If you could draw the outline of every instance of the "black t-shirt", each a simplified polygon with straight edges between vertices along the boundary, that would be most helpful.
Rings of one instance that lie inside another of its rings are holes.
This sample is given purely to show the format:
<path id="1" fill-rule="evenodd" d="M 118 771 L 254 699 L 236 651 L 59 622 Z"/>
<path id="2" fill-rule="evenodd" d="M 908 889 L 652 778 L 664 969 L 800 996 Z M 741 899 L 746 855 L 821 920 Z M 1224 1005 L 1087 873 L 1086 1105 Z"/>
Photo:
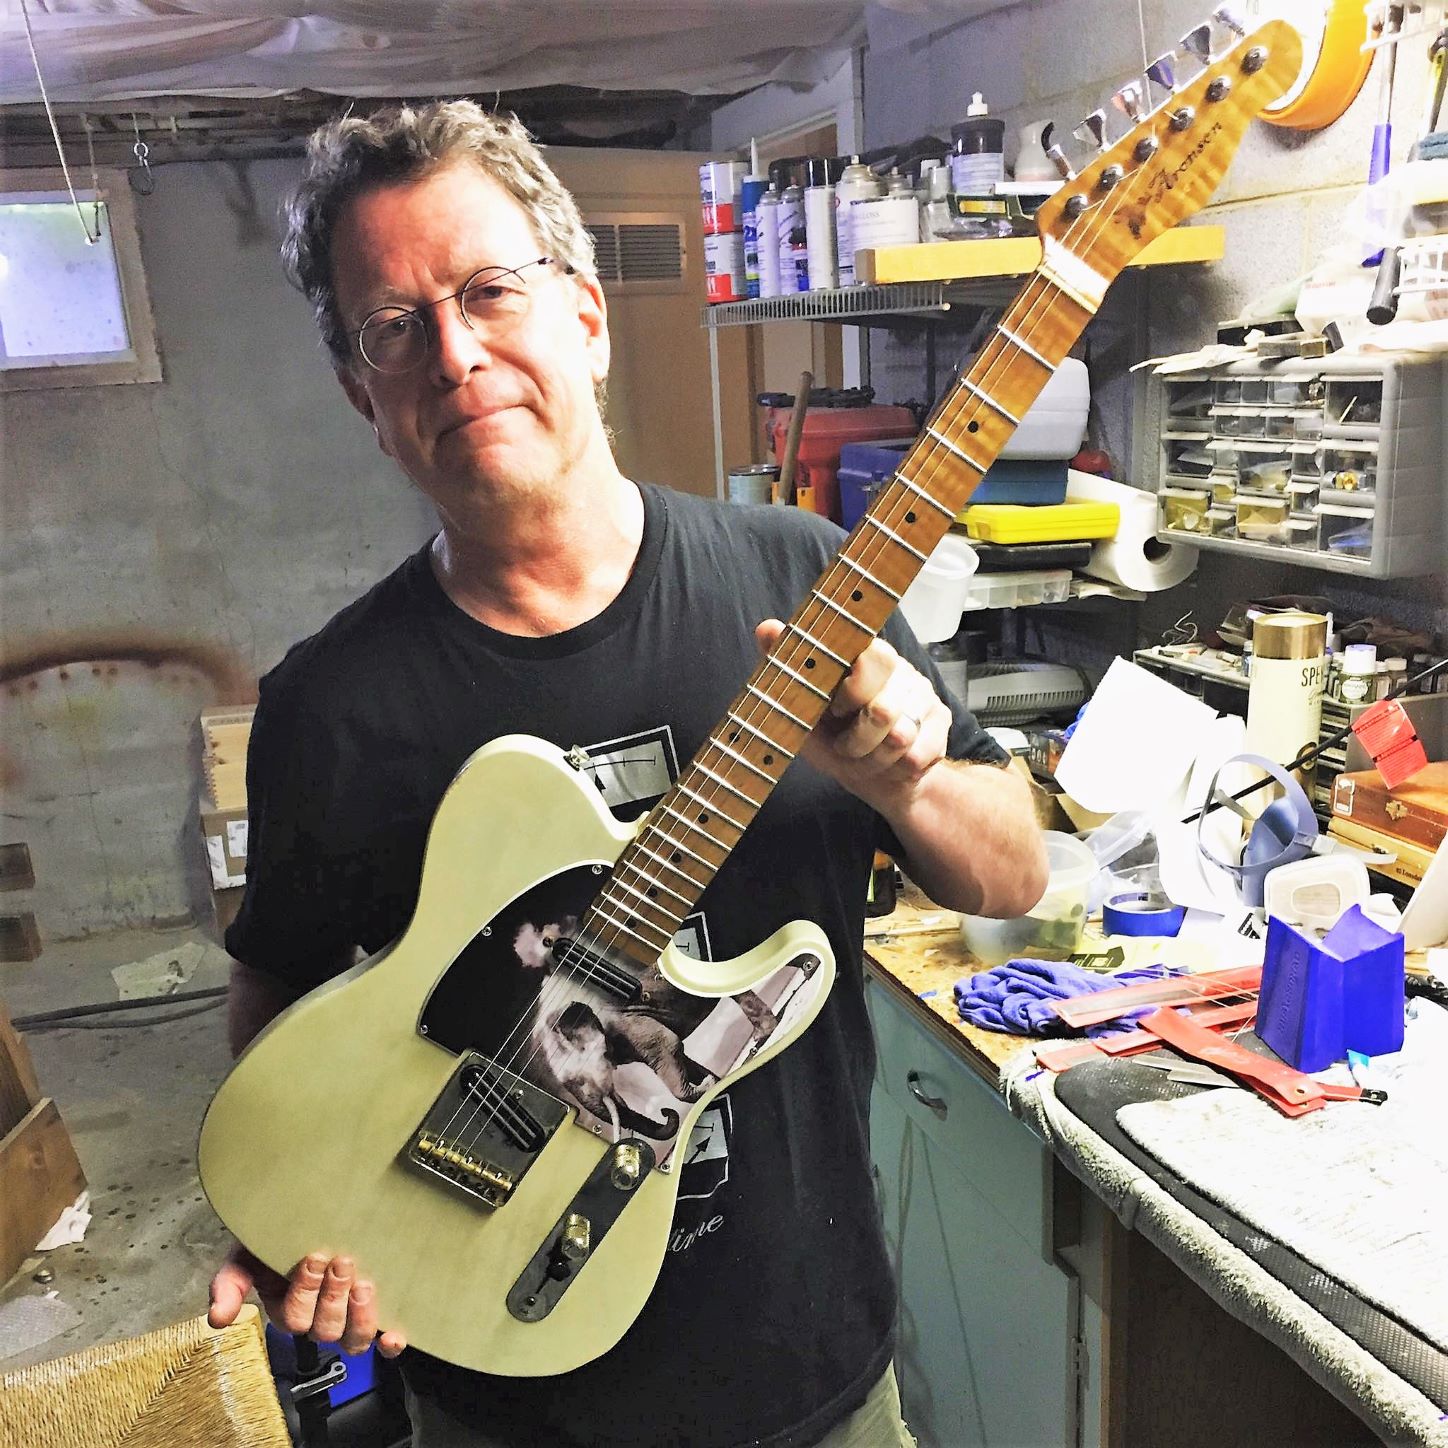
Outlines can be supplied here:
<path id="1" fill-rule="evenodd" d="M 248 760 L 250 840 L 246 897 L 225 944 L 237 960 L 305 989 L 348 966 L 354 947 L 375 952 L 404 931 L 417 897 L 427 825 L 449 782 L 473 751 L 502 734 L 531 733 L 566 749 L 584 745 L 603 796 L 622 818 L 636 817 L 665 790 L 714 727 L 758 658 L 752 628 L 764 617 L 788 618 L 840 545 L 838 529 L 799 510 L 727 506 L 647 486 L 642 549 L 626 586 L 604 611 L 579 627 L 543 639 L 502 634 L 465 615 L 441 590 L 423 548 L 263 678 Z M 894 1292 L 869 1165 L 867 1116 L 874 1055 L 860 978 L 865 889 L 872 853 L 890 834 L 874 811 L 801 760 L 793 764 L 685 923 L 679 944 L 701 958 L 732 958 L 796 917 L 814 920 L 828 933 L 840 973 L 822 1012 L 799 1042 L 711 1102 L 684 1148 L 675 1224 L 657 1286 L 640 1316 L 612 1351 L 573 1372 L 551 1378 L 504 1379 L 468 1372 L 410 1350 L 402 1361 L 412 1386 L 461 1418 L 525 1445 L 788 1445 L 813 1443 L 860 1402 L 893 1352 Z M 956 705 L 950 754 L 995 763 L 1005 756 Z M 939 682 L 919 645 L 896 616 L 885 631 L 892 643 Z"/>

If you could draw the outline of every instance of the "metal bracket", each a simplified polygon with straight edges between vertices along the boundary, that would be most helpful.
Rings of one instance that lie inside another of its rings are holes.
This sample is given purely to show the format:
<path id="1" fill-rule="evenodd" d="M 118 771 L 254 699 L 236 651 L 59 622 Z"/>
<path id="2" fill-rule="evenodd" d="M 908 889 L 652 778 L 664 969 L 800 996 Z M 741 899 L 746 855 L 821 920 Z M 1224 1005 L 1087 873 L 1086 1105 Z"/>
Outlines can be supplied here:
<path id="1" fill-rule="evenodd" d="M 344 1382 L 347 1377 L 346 1364 L 340 1355 L 330 1354 L 319 1359 L 319 1371 L 312 1376 L 293 1383 L 290 1388 L 291 1398 L 295 1404 L 325 1393 L 332 1387 Z"/>

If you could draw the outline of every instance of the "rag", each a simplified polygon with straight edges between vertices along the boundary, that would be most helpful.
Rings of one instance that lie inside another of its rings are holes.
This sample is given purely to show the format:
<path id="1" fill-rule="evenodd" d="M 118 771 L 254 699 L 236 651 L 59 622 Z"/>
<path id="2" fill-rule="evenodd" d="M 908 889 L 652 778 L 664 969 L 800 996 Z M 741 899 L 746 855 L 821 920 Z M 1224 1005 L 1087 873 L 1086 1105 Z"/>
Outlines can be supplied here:
<path id="1" fill-rule="evenodd" d="M 953 990 L 960 1019 L 988 1030 L 1045 1037 L 1075 1034 L 1055 1013 L 1055 1002 L 1115 987 L 1154 981 L 1182 972 L 1162 965 L 1140 967 L 1106 976 L 1063 962 L 1018 958 L 956 983 Z M 1085 1029 L 1088 1037 L 1113 1035 L 1131 1029 L 1136 1020 L 1157 1008 L 1151 1004 Z"/>

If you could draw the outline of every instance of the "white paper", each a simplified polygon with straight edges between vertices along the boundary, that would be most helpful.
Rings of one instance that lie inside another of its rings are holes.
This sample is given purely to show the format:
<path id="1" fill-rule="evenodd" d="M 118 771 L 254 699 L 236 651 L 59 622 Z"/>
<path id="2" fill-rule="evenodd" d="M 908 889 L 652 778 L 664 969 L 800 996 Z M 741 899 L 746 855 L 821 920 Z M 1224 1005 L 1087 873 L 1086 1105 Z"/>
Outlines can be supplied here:
<path id="1" fill-rule="evenodd" d="M 207 947 L 198 941 L 188 941 L 173 949 L 160 952 L 140 960 L 114 967 L 111 972 L 117 986 L 119 998 L 123 1000 L 173 994 L 189 982 L 198 966 L 207 956 Z"/>
<path id="2" fill-rule="evenodd" d="M 1448 943 L 1448 838 L 1438 848 L 1403 914 L 1401 928 L 1407 949 L 1425 949 Z"/>
<path id="3" fill-rule="evenodd" d="M 92 1217 L 89 1207 L 89 1192 L 85 1191 L 79 1196 L 75 1203 L 64 1208 L 56 1222 L 36 1245 L 36 1251 L 48 1251 L 63 1246 L 81 1242 L 84 1238 Z"/>
<path id="4" fill-rule="evenodd" d="M 1086 809 L 1107 815 L 1129 809 L 1156 811 L 1164 798 L 1177 792 L 1217 718 L 1214 710 L 1153 674 L 1120 657 L 1113 662 L 1091 700 L 1059 762 L 1055 777 L 1064 791 Z"/>

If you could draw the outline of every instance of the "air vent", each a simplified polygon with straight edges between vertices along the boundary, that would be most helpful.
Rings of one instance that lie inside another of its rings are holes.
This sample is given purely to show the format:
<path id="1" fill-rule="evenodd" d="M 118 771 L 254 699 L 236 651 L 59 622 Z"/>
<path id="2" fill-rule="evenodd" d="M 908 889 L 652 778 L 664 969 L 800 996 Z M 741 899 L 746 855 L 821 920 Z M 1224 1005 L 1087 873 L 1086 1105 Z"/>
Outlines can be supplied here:
<path id="1" fill-rule="evenodd" d="M 607 291 L 677 292 L 684 289 L 684 221 L 678 217 L 654 215 L 611 215 L 585 218 L 585 224 L 594 241 L 598 274 Z"/>

